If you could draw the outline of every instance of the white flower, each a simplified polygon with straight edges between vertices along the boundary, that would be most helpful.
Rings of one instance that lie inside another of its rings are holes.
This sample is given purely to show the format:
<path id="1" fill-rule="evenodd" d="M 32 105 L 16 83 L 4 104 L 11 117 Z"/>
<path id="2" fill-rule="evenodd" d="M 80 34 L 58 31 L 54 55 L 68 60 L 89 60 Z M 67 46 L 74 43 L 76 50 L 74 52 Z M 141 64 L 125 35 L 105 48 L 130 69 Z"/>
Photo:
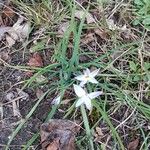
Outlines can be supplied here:
<path id="1" fill-rule="evenodd" d="M 88 94 L 89 93 L 86 93 L 84 89 L 77 85 L 72 85 L 74 86 L 74 90 L 76 94 L 79 98 L 76 104 L 76 107 L 81 106 L 79 105 L 85 104 L 87 108 L 87 109 L 91 110 L 92 109 L 92 105 L 91 100 L 97 97 L 102 94 L 102 91 L 93 92 Z"/>
<path id="2" fill-rule="evenodd" d="M 95 70 L 91 72 L 90 71 L 88 68 L 82 72 L 85 74 L 81 75 L 80 75 L 74 78 L 76 79 L 80 81 L 81 81 L 80 86 L 83 87 L 85 83 L 86 84 L 88 82 L 94 83 L 97 84 L 98 82 L 94 77 L 98 74 L 99 70 L 100 69 Z"/>
<path id="3" fill-rule="evenodd" d="M 51 104 L 55 105 L 59 105 L 60 104 L 61 96 L 57 96 L 59 97 L 56 97 L 52 100 Z"/>

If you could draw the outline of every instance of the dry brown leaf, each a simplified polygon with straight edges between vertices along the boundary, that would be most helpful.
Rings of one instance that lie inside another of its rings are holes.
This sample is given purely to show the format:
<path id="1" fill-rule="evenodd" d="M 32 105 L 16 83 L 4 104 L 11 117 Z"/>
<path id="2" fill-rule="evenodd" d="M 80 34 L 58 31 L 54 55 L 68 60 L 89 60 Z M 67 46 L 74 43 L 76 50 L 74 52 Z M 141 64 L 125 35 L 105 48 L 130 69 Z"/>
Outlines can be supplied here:
<path id="1" fill-rule="evenodd" d="M 66 105 L 72 100 L 67 99 L 65 101 L 64 99 L 61 103 L 61 104 Z"/>
<path id="2" fill-rule="evenodd" d="M 95 141 L 97 142 L 101 142 L 104 135 L 101 128 L 100 127 L 96 127 L 95 131 L 96 129 L 96 132 L 94 132 Z"/>
<path id="3" fill-rule="evenodd" d="M 44 93 L 41 89 L 38 88 L 36 91 L 36 95 L 39 100 Z"/>
<path id="4" fill-rule="evenodd" d="M 32 71 L 26 71 L 25 74 L 26 77 L 29 77 L 33 76 L 34 72 Z"/>
<path id="5" fill-rule="evenodd" d="M 53 150 L 57 149 L 66 150 L 75 150 L 75 136 L 79 131 L 80 127 L 74 123 L 68 120 L 58 119 L 53 119 L 49 120 L 49 123 L 42 124 L 41 129 L 41 136 L 42 150 Z"/>
<path id="6" fill-rule="evenodd" d="M 69 27 L 69 22 L 65 22 L 61 24 L 58 29 L 58 33 L 60 36 L 64 36 L 63 35 L 67 30 Z"/>
<path id="7" fill-rule="evenodd" d="M 4 14 L 1 14 L 10 18 L 12 18 L 15 14 L 13 10 L 7 6 L 7 7 L 4 8 L 2 13 Z"/>
<path id="8" fill-rule="evenodd" d="M 47 146 L 46 150 L 58 150 L 59 148 L 59 142 L 60 138 L 56 138 L 55 141 L 54 141 L 50 144 Z"/>
<path id="9" fill-rule="evenodd" d="M 10 35 L 11 36 L 16 40 L 23 41 L 27 36 L 28 38 L 30 27 L 30 23 L 26 21 L 26 23 L 24 19 L 25 18 L 20 17 L 10 30 L 8 32 Z M 18 39 L 17 37 L 18 35 Z"/>
<path id="10" fill-rule="evenodd" d="M 139 138 L 136 139 L 129 143 L 128 148 L 128 150 L 137 150 L 137 148 L 139 144 Z"/>
<path id="11" fill-rule="evenodd" d="M 6 36 L 6 40 L 8 44 L 9 47 L 12 47 L 16 42 L 17 41 L 21 42 L 25 40 L 25 38 L 27 38 L 29 34 L 30 28 L 30 23 L 26 21 L 26 23 L 22 17 L 21 17 L 17 19 L 19 20 L 11 27 L 0 27 L 0 40 L 2 40 L 2 39 L 5 35 L 5 33 L 7 33 Z"/>
<path id="12" fill-rule="evenodd" d="M 108 39 L 108 34 L 104 31 L 101 29 L 94 29 L 95 34 L 96 34 L 103 39 L 106 40 Z"/>
<path id="13" fill-rule="evenodd" d="M 84 16 L 84 14 L 87 22 L 87 24 L 88 24 L 96 22 L 95 21 L 95 20 L 91 14 L 87 12 L 80 10 L 76 10 L 75 15 L 75 17 L 81 20 Z M 86 14 L 85 15 L 85 13 L 86 13 Z"/>
<path id="14" fill-rule="evenodd" d="M 103 136 L 104 134 L 103 135 L 102 131 L 100 127 L 96 127 L 96 131 L 99 136 Z"/>
<path id="15" fill-rule="evenodd" d="M 19 18 L 17 22 L 12 26 L 14 27 L 0 27 L 0 40 L 2 40 L 3 36 L 4 38 L 5 33 L 9 33 L 6 35 L 6 40 L 8 44 L 9 48 L 10 47 L 14 45 L 16 41 L 23 41 L 29 34 L 30 26 L 29 22 L 24 23 L 22 24 L 23 21 L 25 21 L 21 18 Z"/>
<path id="16" fill-rule="evenodd" d="M 12 36 L 6 35 L 6 40 L 9 47 L 11 47 L 15 44 L 16 40 L 11 37 Z"/>
<path id="17" fill-rule="evenodd" d="M 32 67 L 42 67 L 43 65 L 43 61 L 40 55 L 41 54 L 35 53 L 34 53 L 32 57 L 30 59 L 28 63 L 29 66 Z"/>
<path id="18" fill-rule="evenodd" d="M 13 9 L 13 6 L 10 4 L 9 6 L 9 1 L 7 4 L 6 2 L 4 6 L 3 4 L 3 8 L 1 12 L 1 16 L 3 24 L 3 25 L 8 26 L 12 26 L 14 24 L 14 20 L 17 16 L 17 15 Z M 5 1 L 7 0 L 3 0 Z M 1 3 L 1 0 L 0 1 Z"/>
<path id="19" fill-rule="evenodd" d="M 93 41 L 94 41 L 94 33 L 90 33 L 88 34 L 82 39 L 81 40 L 81 41 L 83 44 L 87 44 Z"/>
<path id="20" fill-rule="evenodd" d="M 11 59 L 8 52 L 6 51 L 7 52 L 3 51 L 0 53 L 0 58 L 5 61 L 10 61 Z M 1 65 L 1 61 L 0 63 Z"/>

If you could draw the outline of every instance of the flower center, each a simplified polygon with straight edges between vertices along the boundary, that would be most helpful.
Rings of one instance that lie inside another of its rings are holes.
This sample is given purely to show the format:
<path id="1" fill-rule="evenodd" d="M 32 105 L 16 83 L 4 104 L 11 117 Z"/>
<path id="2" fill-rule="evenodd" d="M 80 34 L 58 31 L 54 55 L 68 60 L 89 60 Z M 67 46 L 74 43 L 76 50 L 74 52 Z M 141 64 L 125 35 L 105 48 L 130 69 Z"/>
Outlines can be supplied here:
<path id="1" fill-rule="evenodd" d="M 89 76 L 85 76 L 85 79 L 88 80 L 91 78 Z"/>

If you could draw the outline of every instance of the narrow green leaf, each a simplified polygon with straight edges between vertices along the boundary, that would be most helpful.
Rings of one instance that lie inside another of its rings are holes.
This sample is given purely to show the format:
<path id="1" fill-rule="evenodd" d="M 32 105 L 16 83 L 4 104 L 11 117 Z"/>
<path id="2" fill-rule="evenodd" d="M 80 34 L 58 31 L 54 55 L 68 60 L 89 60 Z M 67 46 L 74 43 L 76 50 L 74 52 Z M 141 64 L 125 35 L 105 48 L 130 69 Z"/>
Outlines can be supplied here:
<path id="1" fill-rule="evenodd" d="M 131 70 L 136 71 L 137 69 L 137 65 L 132 61 L 129 62 L 130 68 Z"/>

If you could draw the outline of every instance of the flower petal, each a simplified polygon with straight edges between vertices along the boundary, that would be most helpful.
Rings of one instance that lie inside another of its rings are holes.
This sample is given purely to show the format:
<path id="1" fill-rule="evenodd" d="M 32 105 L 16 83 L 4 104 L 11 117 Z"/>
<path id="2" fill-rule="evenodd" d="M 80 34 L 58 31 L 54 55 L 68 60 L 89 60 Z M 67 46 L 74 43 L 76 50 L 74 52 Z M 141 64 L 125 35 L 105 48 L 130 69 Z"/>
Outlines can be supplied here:
<path id="1" fill-rule="evenodd" d="M 103 93 L 102 91 L 96 91 L 98 92 L 93 92 L 88 94 L 87 96 L 91 99 L 93 99 L 97 97 Z"/>
<path id="2" fill-rule="evenodd" d="M 90 71 L 87 67 L 86 70 L 82 71 L 84 72 L 84 75 L 89 76 L 90 75 Z"/>
<path id="3" fill-rule="evenodd" d="M 98 84 L 98 81 L 96 79 L 92 77 L 91 79 L 90 77 L 88 81 L 92 83 Z"/>
<path id="4" fill-rule="evenodd" d="M 92 105 L 91 100 L 89 97 L 86 96 L 82 98 L 84 98 L 84 104 L 85 104 L 87 109 L 91 110 L 92 109 Z"/>
<path id="5" fill-rule="evenodd" d="M 95 70 L 90 73 L 90 77 L 95 77 L 98 73 L 100 69 L 97 69 Z"/>
<path id="6" fill-rule="evenodd" d="M 80 97 L 84 96 L 86 93 L 84 89 L 79 86 L 74 84 L 74 86 L 73 84 L 74 90 L 77 96 Z"/>
<path id="7" fill-rule="evenodd" d="M 74 78 L 78 80 L 81 81 L 85 81 L 85 75 L 80 75 Z"/>
<path id="8" fill-rule="evenodd" d="M 61 96 L 57 96 L 59 97 L 54 98 L 51 103 L 51 104 L 55 105 L 59 105 L 60 104 Z"/>
<path id="9" fill-rule="evenodd" d="M 82 87 L 88 82 L 86 81 L 82 81 L 80 84 L 81 88 Z"/>
<path id="10" fill-rule="evenodd" d="M 81 98 L 77 100 L 79 101 L 77 101 L 75 106 L 78 107 L 84 103 L 84 97 Z"/>

